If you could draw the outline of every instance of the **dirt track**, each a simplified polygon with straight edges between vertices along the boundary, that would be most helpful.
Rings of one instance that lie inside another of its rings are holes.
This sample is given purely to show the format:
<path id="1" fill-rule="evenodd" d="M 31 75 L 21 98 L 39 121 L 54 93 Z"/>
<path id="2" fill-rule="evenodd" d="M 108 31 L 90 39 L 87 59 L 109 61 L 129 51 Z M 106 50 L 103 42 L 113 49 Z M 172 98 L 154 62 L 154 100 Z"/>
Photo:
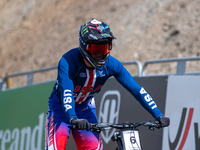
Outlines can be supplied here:
<path id="1" fill-rule="evenodd" d="M 78 46 L 78 32 L 80 25 L 91 18 L 95 18 L 107 22 L 110 26 L 114 34 L 118 38 L 114 42 L 111 54 L 121 61 L 128 60 L 138 60 L 143 63 L 148 60 L 157 59 L 177 57 L 195 57 L 200 55 L 200 0 L 152 0 L 108 0 L 83 0 L 79 1 L 65 0 L 37 0 L 33 1 L 29 0 L 0 0 L 0 78 L 2 78 L 8 73 L 14 73 L 56 65 L 63 54 L 70 49 Z M 174 66 L 165 65 L 161 67 L 151 68 L 155 72 L 163 72 L 170 71 Z M 193 70 L 200 70 L 200 63 L 190 65 Z"/>

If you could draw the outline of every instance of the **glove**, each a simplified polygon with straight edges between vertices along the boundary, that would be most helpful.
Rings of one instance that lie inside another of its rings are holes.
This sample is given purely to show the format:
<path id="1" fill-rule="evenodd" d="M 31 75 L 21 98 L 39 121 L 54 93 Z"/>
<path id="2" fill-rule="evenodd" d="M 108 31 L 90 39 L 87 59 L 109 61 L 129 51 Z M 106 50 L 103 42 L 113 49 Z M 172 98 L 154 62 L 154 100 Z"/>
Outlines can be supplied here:
<path id="1" fill-rule="evenodd" d="M 169 126 L 170 122 L 170 119 L 167 117 L 160 116 L 157 120 L 158 120 L 161 126 L 160 125 L 161 128 Z"/>
<path id="2" fill-rule="evenodd" d="M 85 119 L 80 119 L 74 118 L 70 121 L 73 126 L 74 124 L 73 128 L 75 128 L 79 130 L 84 130 L 85 128 L 88 132 L 90 128 L 90 123 Z"/>

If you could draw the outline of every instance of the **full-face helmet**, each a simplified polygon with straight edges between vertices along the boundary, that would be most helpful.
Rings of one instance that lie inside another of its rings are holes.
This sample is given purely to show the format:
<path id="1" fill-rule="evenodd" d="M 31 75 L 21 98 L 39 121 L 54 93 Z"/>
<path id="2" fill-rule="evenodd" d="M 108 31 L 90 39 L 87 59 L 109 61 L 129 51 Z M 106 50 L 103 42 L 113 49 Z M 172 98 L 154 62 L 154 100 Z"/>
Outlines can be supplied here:
<path id="1" fill-rule="evenodd" d="M 95 19 L 93 19 L 80 26 L 79 33 L 79 48 L 81 53 L 85 60 L 95 68 L 99 70 L 101 70 L 103 65 L 104 65 L 108 58 L 110 54 L 110 52 L 112 48 L 112 40 L 117 38 L 113 35 L 108 25 L 104 22 L 99 21 Z M 95 55 L 99 54 L 103 54 L 103 58 L 101 59 L 95 59 L 93 56 L 92 58 L 92 54 Z"/>

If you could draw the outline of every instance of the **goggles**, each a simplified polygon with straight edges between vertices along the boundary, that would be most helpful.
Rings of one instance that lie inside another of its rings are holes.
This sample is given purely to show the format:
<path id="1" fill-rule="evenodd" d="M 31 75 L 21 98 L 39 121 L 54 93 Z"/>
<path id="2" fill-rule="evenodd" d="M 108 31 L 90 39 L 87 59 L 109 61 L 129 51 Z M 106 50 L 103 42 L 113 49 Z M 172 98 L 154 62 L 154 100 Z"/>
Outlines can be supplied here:
<path id="1" fill-rule="evenodd" d="M 100 54 L 106 55 L 106 54 L 110 52 L 112 48 L 112 44 L 87 44 L 86 50 L 90 53 L 95 55 Z"/>

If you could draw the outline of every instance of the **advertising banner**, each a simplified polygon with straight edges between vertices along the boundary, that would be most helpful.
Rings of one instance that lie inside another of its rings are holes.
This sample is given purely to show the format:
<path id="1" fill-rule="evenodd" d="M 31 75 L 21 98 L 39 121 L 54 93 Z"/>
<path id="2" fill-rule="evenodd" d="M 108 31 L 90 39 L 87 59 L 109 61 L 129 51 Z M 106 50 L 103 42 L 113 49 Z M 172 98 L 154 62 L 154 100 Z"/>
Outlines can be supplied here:
<path id="1" fill-rule="evenodd" d="M 47 84 L 42 84 L 29 87 L 16 89 L 0 92 L 0 112 L 1 116 L 0 131 L 0 149 L 3 150 L 40 150 L 44 149 L 44 140 L 45 132 L 44 128 L 45 124 L 46 113 L 45 113 L 48 109 L 48 98 L 51 92 L 54 83 L 45 83 Z"/>
<path id="2" fill-rule="evenodd" d="M 169 128 L 164 129 L 163 141 L 163 145 L 162 149 L 165 150 L 200 150 L 200 76 L 169 76 L 168 81 L 167 92 L 166 109 L 165 114 L 170 117 L 171 121 L 171 124 Z"/>
<path id="3" fill-rule="evenodd" d="M 98 117 L 99 122 L 122 123 L 126 122 L 130 122 L 135 123 L 135 122 L 152 120 L 153 121 L 154 119 L 139 103 L 128 91 L 113 78 L 110 78 L 106 83 L 99 94 L 95 97 L 96 105 L 97 106 L 96 110 Z M 167 76 L 161 77 L 146 77 L 134 78 L 152 97 L 163 114 L 164 114 L 165 110 L 165 103 L 167 83 Z M 157 150 L 161 150 L 162 146 L 162 137 L 163 129 L 156 129 L 153 132 L 146 127 L 140 126 L 139 131 L 141 139 L 141 146 L 144 150 L 148 149 Z M 117 129 L 112 129 L 101 133 L 105 150 L 107 149 L 111 150 L 116 148 L 117 143 L 112 141 L 111 137 L 116 130 Z"/>

